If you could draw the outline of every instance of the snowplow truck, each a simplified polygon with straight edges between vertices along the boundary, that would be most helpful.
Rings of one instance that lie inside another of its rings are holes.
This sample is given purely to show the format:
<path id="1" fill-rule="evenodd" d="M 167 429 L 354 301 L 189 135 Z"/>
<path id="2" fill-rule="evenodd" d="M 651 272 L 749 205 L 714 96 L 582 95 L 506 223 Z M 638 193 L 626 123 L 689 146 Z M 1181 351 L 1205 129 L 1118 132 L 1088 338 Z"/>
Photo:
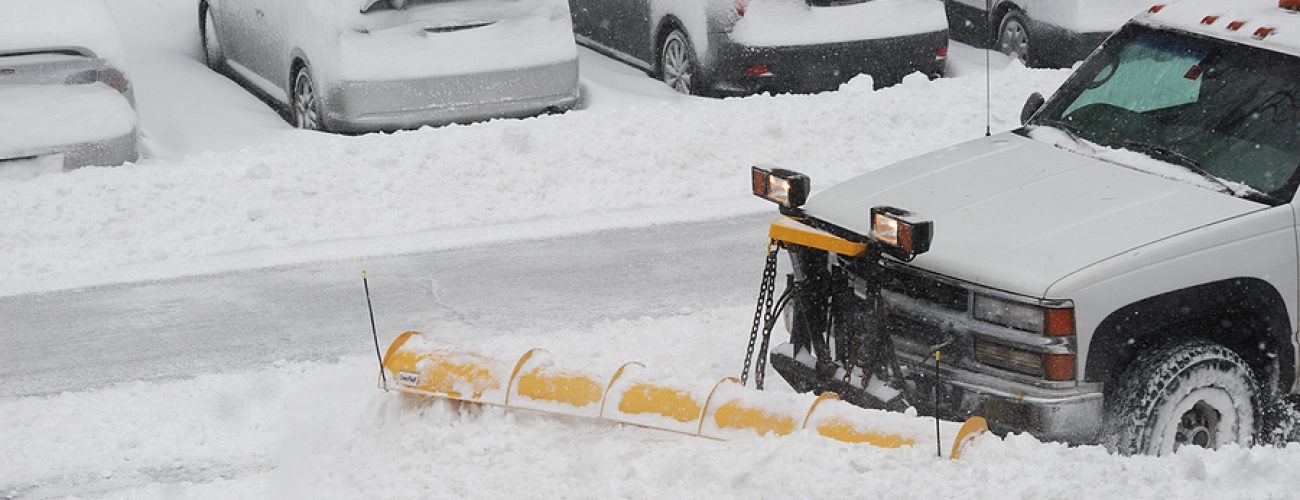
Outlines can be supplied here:
<path id="1" fill-rule="evenodd" d="M 914 408 L 952 420 L 982 415 L 995 433 L 1026 432 L 1045 440 L 1102 444 L 1119 453 L 1165 454 L 1184 446 L 1246 445 L 1280 439 L 1297 387 L 1298 235 L 1295 197 L 1300 171 L 1300 0 L 1191 0 L 1152 6 L 1110 37 L 1048 100 L 1035 93 L 1025 105 L 1020 128 L 945 149 L 862 175 L 809 197 L 809 177 L 789 170 L 755 166 L 751 179 L 754 194 L 778 204 L 783 216 L 770 227 L 771 246 L 758 317 L 783 316 L 790 339 L 770 347 L 771 366 L 798 391 L 837 393 L 845 401 L 872 408 Z M 762 364 L 773 319 L 753 331 Z M 778 254 L 787 255 L 792 271 L 781 280 L 776 275 Z"/>

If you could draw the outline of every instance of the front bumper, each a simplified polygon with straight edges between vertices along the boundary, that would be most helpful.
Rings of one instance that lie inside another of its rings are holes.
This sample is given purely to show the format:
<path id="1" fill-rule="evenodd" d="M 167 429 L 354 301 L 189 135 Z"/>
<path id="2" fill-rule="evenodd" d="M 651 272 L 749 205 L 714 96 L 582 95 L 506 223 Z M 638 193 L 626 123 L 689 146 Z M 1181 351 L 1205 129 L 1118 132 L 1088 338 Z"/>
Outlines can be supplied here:
<path id="1" fill-rule="evenodd" d="M 908 402 L 922 412 L 952 421 L 963 421 L 973 416 L 985 417 L 992 431 L 1000 434 L 1026 432 L 1041 440 L 1080 444 L 1094 444 L 1100 434 L 1104 399 L 1101 392 L 1072 389 L 1046 389 L 1015 383 L 968 371 L 940 365 L 937 378 L 933 362 L 899 353 L 900 364 L 912 394 L 924 396 L 934 394 L 936 381 L 938 385 L 937 413 L 933 397 L 918 397 Z M 786 344 L 773 349 L 771 364 L 797 391 L 836 392 L 847 401 L 863 406 L 889 409 L 877 399 L 864 395 L 860 384 L 850 385 L 836 377 L 822 376 L 804 353 L 801 360 L 792 355 L 794 346 Z M 834 366 L 837 373 L 842 374 L 842 367 Z"/>
<path id="2" fill-rule="evenodd" d="M 722 33 L 715 38 L 718 48 L 708 69 L 709 85 L 714 92 L 724 95 L 744 95 L 765 92 L 816 92 L 836 90 L 842 84 L 861 74 L 871 74 L 877 88 L 900 83 L 905 76 L 918 72 L 933 78 L 943 76 L 947 60 L 938 57 L 938 52 L 948 44 L 947 30 L 883 39 L 812 45 L 773 47 L 755 47 L 738 44 Z M 765 65 L 770 73 L 763 75 L 747 75 L 747 69 Z"/>
<path id="3" fill-rule="evenodd" d="M 1102 385 L 1075 380 L 1056 381 L 995 366 L 1002 358 L 979 356 L 980 346 L 991 344 L 1037 355 L 1074 355 L 1077 351 L 1076 337 L 1035 334 L 975 319 L 973 311 L 979 296 L 1043 306 L 1062 306 L 1060 302 L 1011 295 L 923 270 L 869 251 L 873 243 L 851 251 L 827 244 L 828 240 L 854 238 L 842 229 L 807 216 L 797 222 L 782 219 L 773 224 L 769 237 L 786 245 L 794 270 L 791 278 L 793 310 L 787 310 L 792 340 L 772 351 L 771 364 L 797 391 L 836 392 L 846 401 L 870 408 L 899 409 L 906 405 L 957 422 L 973 416 L 986 417 L 992 430 L 1003 433 L 1027 432 L 1041 439 L 1076 444 L 1096 443 L 1105 409 Z M 943 354 L 939 364 L 933 356 L 937 349 Z M 891 388 L 876 382 L 887 379 Z"/>
<path id="4" fill-rule="evenodd" d="M 496 118 L 522 118 L 550 111 L 561 112 L 573 108 L 578 100 L 578 63 L 575 59 L 547 65 L 464 75 L 443 76 L 412 80 L 389 81 L 343 82 L 334 86 L 328 94 L 324 111 L 325 125 L 329 130 L 352 133 L 387 131 L 479 121 Z"/>

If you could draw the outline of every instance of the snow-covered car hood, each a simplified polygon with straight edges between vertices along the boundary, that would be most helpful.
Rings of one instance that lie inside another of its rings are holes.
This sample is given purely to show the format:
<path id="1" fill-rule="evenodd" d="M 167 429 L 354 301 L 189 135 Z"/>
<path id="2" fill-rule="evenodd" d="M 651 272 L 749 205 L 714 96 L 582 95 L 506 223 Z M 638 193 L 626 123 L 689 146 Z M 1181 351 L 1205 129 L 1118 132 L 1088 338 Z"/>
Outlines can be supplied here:
<path id="1" fill-rule="evenodd" d="M 125 54 L 124 45 L 114 17 L 102 0 L 8 1 L 0 2 L 0 52 L 24 51 L 34 49 L 59 48 L 83 48 L 89 50 L 119 69 L 125 69 Z"/>
<path id="2" fill-rule="evenodd" d="M 814 196 L 804 208 L 810 215 L 862 234 L 869 233 L 869 212 L 873 206 L 887 205 L 915 212 L 917 218 L 934 221 L 934 238 L 930 251 L 914 260 L 916 266 L 956 278 L 1007 291 L 1041 297 L 1052 284 L 1074 272 L 1111 257 L 1173 235 L 1258 210 L 1268 206 L 1069 152 L 1009 132 L 927 154 L 850 180 Z"/>

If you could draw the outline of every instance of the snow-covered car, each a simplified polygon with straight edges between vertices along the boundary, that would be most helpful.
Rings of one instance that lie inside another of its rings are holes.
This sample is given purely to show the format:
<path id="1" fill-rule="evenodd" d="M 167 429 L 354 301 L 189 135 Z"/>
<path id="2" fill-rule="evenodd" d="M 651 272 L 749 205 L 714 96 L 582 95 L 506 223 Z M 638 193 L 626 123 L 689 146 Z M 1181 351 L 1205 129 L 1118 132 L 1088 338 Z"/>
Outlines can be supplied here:
<path id="1" fill-rule="evenodd" d="M 1002 52 L 1016 56 L 1029 66 L 1068 67 L 1085 58 L 1109 36 L 1129 19 L 1155 3 L 1151 0 L 945 0 L 953 39 L 976 46 L 990 46 Z"/>
<path id="2" fill-rule="evenodd" d="M 139 121 L 130 80 L 126 76 L 123 44 L 115 19 L 101 0 L 61 0 L 57 2 L 5 2 L 0 5 L 0 170 L 55 171 L 93 165 L 112 166 L 137 160 L 139 156 Z"/>
<path id="3" fill-rule="evenodd" d="M 935 0 L 571 0 L 575 30 L 581 43 L 657 76 L 682 94 L 740 95 L 764 92 L 810 92 L 830 90 L 860 74 L 872 74 L 877 87 L 895 83 L 916 71 L 936 78 L 945 72 L 948 40 L 947 23 L 941 1 Z"/>
<path id="4" fill-rule="evenodd" d="M 1188 0 L 1149 8 L 1117 32 L 1072 75 L 1049 101 L 1035 94 L 1026 105 L 1025 127 L 928 154 L 839 184 L 807 200 L 808 178 L 785 171 L 754 169 L 755 193 L 782 204 L 785 217 L 771 229 L 793 258 L 791 342 L 775 348 L 770 362 L 798 390 L 835 391 L 861 404 L 884 406 L 899 392 L 909 405 L 950 418 L 984 415 L 995 430 L 1075 443 L 1102 443 L 1122 453 L 1168 453 L 1183 445 L 1220 446 L 1273 440 L 1286 418 L 1285 402 L 1297 394 L 1297 313 L 1300 307 L 1297 225 L 1300 141 L 1300 0 Z"/>
<path id="5" fill-rule="evenodd" d="M 226 71 L 288 108 L 294 124 L 300 128 L 342 132 L 370 132 L 533 115 L 570 110 L 579 99 L 577 51 L 567 4 L 562 0 L 200 0 L 198 10 L 205 58 L 215 70 Z"/>

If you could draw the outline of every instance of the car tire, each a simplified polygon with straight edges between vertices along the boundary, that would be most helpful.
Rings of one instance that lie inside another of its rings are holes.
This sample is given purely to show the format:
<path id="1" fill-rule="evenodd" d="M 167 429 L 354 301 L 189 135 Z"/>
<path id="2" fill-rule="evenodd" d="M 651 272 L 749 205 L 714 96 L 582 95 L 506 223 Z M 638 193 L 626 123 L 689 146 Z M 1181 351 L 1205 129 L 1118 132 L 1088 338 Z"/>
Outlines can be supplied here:
<path id="1" fill-rule="evenodd" d="M 205 63 L 209 68 L 219 72 L 225 68 L 225 56 L 217 35 L 215 19 L 207 2 L 200 4 L 200 41 Z"/>
<path id="2" fill-rule="evenodd" d="M 1028 67 L 1035 56 L 1031 43 L 1031 36 L 1028 23 L 1023 13 L 1017 10 L 1011 10 L 1004 16 L 999 24 L 995 40 L 995 48 L 1001 52 L 1018 58 Z"/>
<path id="3" fill-rule="evenodd" d="M 298 66 L 294 72 L 290 93 L 290 112 L 292 119 L 292 124 L 297 128 L 306 130 L 325 131 L 323 123 L 320 102 L 320 96 L 308 66 L 304 64 Z"/>
<path id="4" fill-rule="evenodd" d="M 659 55 L 660 79 L 671 88 L 682 94 L 698 94 L 700 76 L 698 62 L 693 45 L 685 33 L 679 29 L 673 29 L 664 39 L 660 46 Z"/>
<path id="5" fill-rule="evenodd" d="M 1168 455 L 1184 445 L 1218 448 L 1229 444 L 1250 445 L 1254 437 L 1258 391 L 1251 369 L 1239 355 L 1226 347 L 1203 340 L 1192 340 L 1165 346 L 1141 355 L 1107 392 L 1103 444 L 1111 451 L 1122 454 Z"/>

